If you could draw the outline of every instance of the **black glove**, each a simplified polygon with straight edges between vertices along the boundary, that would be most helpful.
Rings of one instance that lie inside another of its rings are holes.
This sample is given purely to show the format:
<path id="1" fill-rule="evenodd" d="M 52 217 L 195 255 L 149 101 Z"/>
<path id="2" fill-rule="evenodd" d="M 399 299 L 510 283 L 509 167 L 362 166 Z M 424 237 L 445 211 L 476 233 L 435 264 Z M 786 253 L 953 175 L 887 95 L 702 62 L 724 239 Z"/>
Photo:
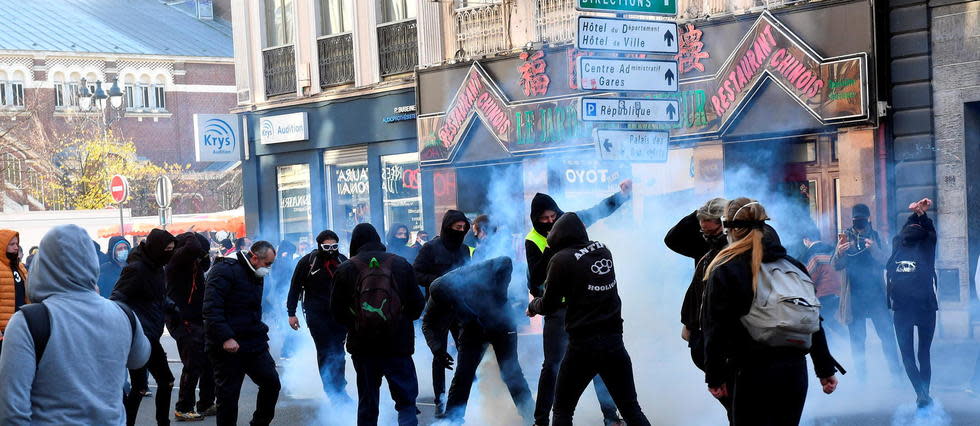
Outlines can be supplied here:
<path id="1" fill-rule="evenodd" d="M 438 365 L 447 370 L 453 370 L 454 358 L 446 352 L 442 352 L 434 355 L 434 360 Z"/>

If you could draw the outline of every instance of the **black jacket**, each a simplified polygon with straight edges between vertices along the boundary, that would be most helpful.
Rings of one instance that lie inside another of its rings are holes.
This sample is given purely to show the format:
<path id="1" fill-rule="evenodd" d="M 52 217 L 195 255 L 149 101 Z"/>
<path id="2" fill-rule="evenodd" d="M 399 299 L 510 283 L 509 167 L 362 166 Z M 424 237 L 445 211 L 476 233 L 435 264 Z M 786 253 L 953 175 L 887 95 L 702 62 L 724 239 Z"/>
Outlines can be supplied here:
<path id="1" fill-rule="evenodd" d="M 444 216 L 440 235 L 425 244 L 419 252 L 414 263 L 414 270 L 419 285 L 429 288 L 432 282 L 449 271 L 464 265 L 470 258 L 469 248 L 460 241 L 456 245 L 445 237 L 451 232 L 452 223 L 464 220 L 467 224 L 464 232 L 469 232 L 469 222 L 463 213 L 455 210 L 449 210 Z"/>
<path id="2" fill-rule="evenodd" d="M 909 217 L 899 234 L 893 240 L 893 251 L 886 265 L 888 305 L 894 310 L 914 310 L 935 311 L 939 309 L 936 288 L 935 262 L 937 235 L 932 219 L 926 215 L 918 216 L 914 214 Z"/>
<path id="3" fill-rule="evenodd" d="M 727 238 L 722 234 L 712 238 L 708 241 L 702 236 L 699 222 L 696 211 L 683 218 L 672 228 L 668 232 L 664 241 L 668 248 L 677 253 L 693 259 L 695 263 L 695 270 L 684 298 L 681 309 L 681 321 L 690 331 L 697 331 L 701 329 L 701 311 L 704 291 L 706 284 L 704 275 L 708 265 L 727 244 Z"/>
<path id="4" fill-rule="evenodd" d="M 205 274 L 210 266 L 209 250 L 210 246 L 206 238 L 198 234 L 192 233 L 185 233 L 178 237 L 178 247 L 174 249 L 174 254 L 166 268 L 167 290 L 168 297 L 173 300 L 179 310 L 179 314 L 171 317 L 171 323 L 175 324 L 179 321 L 185 321 L 199 324 L 203 322 L 203 302 L 206 283 Z"/>
<path id="5" fill-rule="evenodd" d="M 837 372 L 838 364 L 830 354 L 823 328 L 813 335 L 811 349 L 807 351 L 794 348 L 781 348 L 771 347 L 755 341 L 741 322 L 741 318 L 749 312 L 755 296 L 752 285 L 751 261 L 749 253 L 745 253 L 719 266 L 711 273 L 706 290 L 703 322 L 706 360 L 705 377 L 707 384 L 712 387 L 717 387 L 726 382 L 740 366 L 788 356 L 802 356 L 809 353 L 813 361 L 817 377 L 828 378 Z M 763 241 L 763 262 L 770 262 L 785 258 L 806 274 L 806 267 L 787 255 L 774 229 L 766 225 Z"/>
<path id="6" fill-rule="evenodd" d="M 162 337 L 166 312 L 173 309 L 174 303 L 167 297 L 166 290 L 164 264 L 150 257 L 145 241 L 132 251 L 128 259 L 128 263 L 122 270 L 118 281 L 115 286 L 110 299 L 122 302 L 129 306 L 137 316 L 147 338 L 153 341 Z"/>
<path id="7" fill-rule="evenodd" d="M 288 316 L 295 316 L 298 302 L 302 298 L 304 311 L 311 310 L 327 313 L 330 309 L 331 294 L 335 275 L 341 264 L 349 259 L 338 253 L 336 257 L 331 259 L 321 255 L 322 251 L 318 249 L 300 258 L 296 265 L 289 288 L 286 306 Z"/>
<path id="8" fill-rule="evenodd" d="M 268 327 L 262 321 L 262 309 L 263 279 L 256 276 L 244 253 L 238 252 L 231 256 L 218 259 L 208 272 L 203 307 L 204 322 L 207 347 L 220 349 L 224 342 L 233 337 L 239 345 L 239 352 L 258 352 L 268 349 Z"/>
<path id="9" fill-rule="evenodd" d="M 610 250 L 601 243 L 589 240 L 585 225 L 575 213 L 568 213 L 558 220 L 548 238 L 549 247 L 557 251 L 550 261 L 543 297 L 532 300 L 528 308 L 532 313 L 543 314 L 555 313 L 567 304 L 565 328 L 572 340 L 602 335 L 623 334 L 623 321 L 621 313 L 621 302 Z"/>
<path id="10" fill-rule="evenodd" d="M 369 224 L 363 223 L 356 226 L 352 232 L 351 241 L 351 254 L 353 258 L 368 264 L 375 258 L 382 263 L 394 256 L 390 269 L 401 301 L 401 323 L 394 335 L 386 339 L 378 339 L 360 335 L 355 329 L 355 319 L 353 312 L 356 296 L 359 274 L 357 266 L 349 261 L 343 263 L 338 269 L 334 277 L 330 306 L 334 318 L 341 324 L 348 327 L 347 350 L 352 355 L 411 356 L 414 352 L 415 346 L 414 321 L 419 318 L 424 307 L 424 299 L 410 264 L 399 256 L 387 253 L 376 230 Z"/>
<path id="11" fill-rule="evenodd" d="M 467 265 L 449 272 L 432 283 L 422 322 L 422 329 L 431 350 L 437 354 L 445 351 L 445 341 L 441 337 L 455 322 L 465 326 L 475 326 L 480 330 L 492 332 L 516 332 L 515 313 L 509 304 L 508 289 L 514 265 L 509 257 L 498 257 L 492 259 Z"/>
<path id="12" fill-rule="evenodd" d="M 543 284 L 545 280 L 550 259 L 554 255 L 554 251 L 546 249 L 543 253 L 533 241 L 525 239 L 525 251 L 528 268 L 528 289 L 532 296 L 541 297 L 543 293 Z M 623 205 L 630 198 L 618 192 L 601 201 L 593 207 L 576 213 L 587 228 L 598 221 L 611 215 Z M 538 222 L 537 218 L 546 210 L 554 210 L 560 218 L 564 213 L 558 206 L 554 199 L 546 194 L 538 193 L 532 199 L 530 216 L 533 229 L 544 237 L 548 237 L 550 228 L 544 224 Z"/>

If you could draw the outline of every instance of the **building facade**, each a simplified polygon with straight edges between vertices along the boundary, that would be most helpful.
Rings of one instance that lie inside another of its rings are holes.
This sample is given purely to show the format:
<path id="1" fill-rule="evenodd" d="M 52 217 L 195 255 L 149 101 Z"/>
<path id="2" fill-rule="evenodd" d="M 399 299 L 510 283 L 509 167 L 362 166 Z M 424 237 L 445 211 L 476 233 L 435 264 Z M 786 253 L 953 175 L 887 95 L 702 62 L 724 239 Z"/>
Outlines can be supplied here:
<path id="1" fill-rule="evenodd" d="M 206 14 L 195 1 L 171 4 L 155 0 L 124 1 L 102 0 L 87 2 L 7 2 L 9 29 L 0 40 L 0 119 L 5 130 L 33 125 L 39 133 L 12 132 L 4 136 L 12 146 L 31 146 L 22 137 L 62 137 L 81 125 L 100 125 L 104 117 L 109 117 L 109 129 L 119 138 L 133 141 L 139 157 L 157 164 L 169 163 L 188 167 L 183 179 L 201 181 L 204 187 L 228 187 L 229 197 L 214 196 L 222 192 L 178 193 L 174 208 L 180 213 L 209 212 L 237 207 L 229 193 L 241 191 L 233 181 L 237 164 L 204 164 L 195 162 L 193 120 L 194 113 L 227 113 L 235 104 L 234 62 L 227 2 L 211 2 Z M 3 211 L 58 209 L 41 192 L 27 190 L 38 186 L 38 174 L 51 173 L 29 149 L 11 149 L 3 153 L 5 185 Z M 93 92 L 98 84 L 106 92 L 115 82 L 125 92 L 120 111 L 83 111 L 79 105 L 79 90 L 83 79 Z M 114 19 L 104 19 L 93 10 L 104 11 Z M 18 36 L 28 33 L 33 37 Z"/>
<path id="2" fill-rule="evenodd" d="M 380 231 L 401 222 L 416 230 L 422 229 L 421 202 L 419 197 L 417 144 L 414 122 L 414 70 L 417 63 L 417 1 L 408 0 L 363 1 L 341 0 L 264 0 L 233 3 L 238 112 L 246 122 L 249 157 L 244 163 L 245 208 L 248 232 L 267 239 L 309 243 L 321 229 L 335 229 L 346 245 L 352 228 L 359 222 L 373 222 Z"/>

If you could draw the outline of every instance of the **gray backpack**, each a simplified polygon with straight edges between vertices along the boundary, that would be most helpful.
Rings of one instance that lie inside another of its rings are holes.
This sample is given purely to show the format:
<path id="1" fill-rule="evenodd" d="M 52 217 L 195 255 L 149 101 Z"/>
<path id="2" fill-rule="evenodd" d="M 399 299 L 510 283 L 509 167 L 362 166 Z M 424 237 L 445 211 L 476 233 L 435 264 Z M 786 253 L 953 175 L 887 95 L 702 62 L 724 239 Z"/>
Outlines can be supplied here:
<path id="1" fill-rule="evenodd" d="M 811 279 L 795 265 L 785 258 L 773 262 L 763 263 L 760 268 L 756 293 L 749 313 L 740 319 L 754 340 L 772 347 L 791 347 L 803 349 L 810 349 L 812 334 L 818 331 L 820 326 L 820 303 L 815 294 L 815 287 Z"/>

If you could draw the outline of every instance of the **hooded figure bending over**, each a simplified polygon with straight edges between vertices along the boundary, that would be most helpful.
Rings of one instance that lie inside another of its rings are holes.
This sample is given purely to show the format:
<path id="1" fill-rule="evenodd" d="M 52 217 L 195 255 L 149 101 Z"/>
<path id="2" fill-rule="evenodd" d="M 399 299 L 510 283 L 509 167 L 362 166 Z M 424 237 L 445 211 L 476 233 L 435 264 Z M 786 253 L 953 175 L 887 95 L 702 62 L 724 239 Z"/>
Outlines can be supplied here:
<path id="1" fill-rule="evenodd" d="M 518 360 L 515 315 L 508 302 L 508 288 L 513 269 L 512 260 L 507 257 L 499 257 L 465 266 L 448 273 L 433 282 L 430 287 L 430 296 L 422 321 L 422 328 L 428 344 L 441 368 L 451 369 L 454 360 L 446 351 L 446 340 L 441 337 L 457 320 L 461 328 L 458 344 L 458 366 L 450 388 L 445 416 L 453 421 L 461 421 L 464 417 L 467 403 L 477 368 L 488 346 L 492 344 L 500 368 L 503 381 L 507 386 L 520 414 L 528 424 L 532 422 L 533 403 L 530 391 Z"/>

